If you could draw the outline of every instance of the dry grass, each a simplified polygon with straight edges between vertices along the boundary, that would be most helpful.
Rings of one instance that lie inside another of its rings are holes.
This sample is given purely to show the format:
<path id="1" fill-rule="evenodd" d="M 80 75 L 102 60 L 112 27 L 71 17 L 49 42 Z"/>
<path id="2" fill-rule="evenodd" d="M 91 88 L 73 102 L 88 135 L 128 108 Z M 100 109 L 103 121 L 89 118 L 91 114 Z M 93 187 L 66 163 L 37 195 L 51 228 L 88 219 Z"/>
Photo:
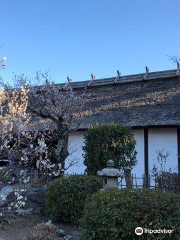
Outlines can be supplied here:
<path id="1" fill-rule="evenodd" d="M 57 232 L 57 227 L 53 225 L 50 225 L 50 226 L 44 223 L 39 223 L 41 224 L 37 224 L 33 229 L 28 240 L 47 240 L 49 238 L 53 238 L 57 237 L 56 230 Z"/>
<path id="2" fill-rule="evenodd" d="M 5 229 L 0 229 L 0 238 L 4 239 L 5 240 L 29 240 L 29 237 L 32 236 L 33 229 L 36 229 L 37 225 L 41 225 L 43 222 L 47 222 L 49 220 L 47 216 L 40 214 L 31 214 L 33 215 L 23 216 L 16 216 L 16 219 L 12 218 L 8 219 L 11 223 L 9 224 L 5 224 Z M 58 229 L 59 228 L 64 230 L 67 235 L 72 235 L 74 240 L 78 240 L 79 239 L 81 234 L 81 230 L 76 225 L 63 223 L 55 223 Z"/>

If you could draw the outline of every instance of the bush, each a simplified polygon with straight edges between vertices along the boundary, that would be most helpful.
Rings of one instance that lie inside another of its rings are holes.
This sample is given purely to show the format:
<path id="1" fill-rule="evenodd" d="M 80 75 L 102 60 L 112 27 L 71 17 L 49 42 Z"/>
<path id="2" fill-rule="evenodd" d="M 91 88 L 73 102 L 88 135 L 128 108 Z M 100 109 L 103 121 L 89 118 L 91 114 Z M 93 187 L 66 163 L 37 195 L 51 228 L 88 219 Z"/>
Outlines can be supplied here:
<path id="1" fill-rule="evenodd" d="M 115 167 L 119 169 L 122 168 L 132 168 L 136 165 L 137 161 L 136 160 L 136 156 L 137 152 L 135 150 L 135 146 L 136 142 L 133 135 L 131 130 L 129 127 L 125 127 L 119 124 L 111 123 L 106 125 L 101 125 L 95 124 L 97 125 L 92 126 L 86 131 L 85 136 L 85 145 L 83 149 L 85 153 L 84 156 L 84 164 L 87 168 L 86 169 L 87 174 L 96 175 L 97 171 L 101 170 L 106 167 L 107 161 L 111 159 L 115 162 Z"/>
<path id="2" fill-rule="evenodd" d="M 162 190 L 170 190 L 176 193 L 180 193 L 180 174 L 176 173 L 166 172 L 162 172 L 162 173 L 155 175 L 155 181 L 156 187 L 161 189 Z"/>
<path id="3" fill-rule="evenodd" d="M 162 192 L 161 190 L 143 189 L 144 190 L 138 189 L 134 190 L 124 189 L 121 190 L 117 189 L 110 189 L 105 191 L 101 191 L 91 197 L 85 206 L 83 216 L 81 220 L 81 226 L 83 229 L 82 239 L 87 240 L 111 240 L 109 239 L 118 240 L 149 239 L 170 239 L 175 240 L 180 239 L 180 196 L 170 192 Z M 135 234 L 135 228 L 140 227 L 155 230 L 163 229 L 170 230 L 174 229 L 174 233 L 170 234 L 160 234 L 156 233 L 152 234 L 143 233 L 140 237 Z"/>
<path id="4" fill-rule="evenodd" d="M 102 180 L 98 177 L 83 175 L 75 175 L 67 177 L 56 179 L 49 185 L 47 192 L 47 212 L 52 220 L 59 220 L 78 224 L 83 212 L 83 208 L 86 198 L 96 192 L 102 188 Z"/>

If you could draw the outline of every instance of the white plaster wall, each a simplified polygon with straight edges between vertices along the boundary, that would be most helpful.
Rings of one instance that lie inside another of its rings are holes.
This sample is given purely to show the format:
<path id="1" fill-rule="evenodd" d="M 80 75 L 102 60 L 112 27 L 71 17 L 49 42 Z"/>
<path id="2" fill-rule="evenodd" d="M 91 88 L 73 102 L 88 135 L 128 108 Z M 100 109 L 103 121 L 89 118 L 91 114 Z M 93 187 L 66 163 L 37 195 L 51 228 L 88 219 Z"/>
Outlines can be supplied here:
<path id="1" fill-rule="evenodd" d="M 164 153 L 169 152 L 170 152 L 170 154 L 168 158 L 166 166 L 166 170 L 168 170 L 170 168 L 174 171 L 178 172 L 177 171 L 178 163 L 177 141 L 177 130 L 175 129 L 171 129 L 165 128 L 167 129 L 162 128 L 164 129 L 149 129 L 149 153 L 148 151 L 149 159 L 149 173 L 151 174 L 152 169 L 154 164 L 157 164 L 157 151 L 164 149 Z"/>
<path id="2" fill-rule="evenodd" d="M 142 177 L 142 174 L 144 174 L 144 130 L 133 130 L 134 137 L 136 141 L 137 160 L 137 165 L 133 168 L 132 173 L 134 175 L 136 174 L 137 177 Z"/>
<path id="3" fill-rule="evenodd" d="M 83 164 L 83 152 L 82 147 L 84 144 L 84 133 L 82 132 L 75 132 L 71 134 L 69 142 L 69 152 L 72 154 L 68 157 L 66 166 L 68 166 L 71 161 L 75 159 L 76 161 L 77 159 L 78 163 L 71 167 L 65 172 L 69 174 L 76 173 L 84 173 L 85 169 L 85 167 Z M 137 175 L 141 177 L 144 172 L 144 134 L 143 130 L 134 130 L 133 133 L 135 137 L 136 142 L 137 158 L 138 162 L 136 166 L 133 170 L 132 173 Z"/>
<path id="4" fill-rule="evenodd" d="M 70 156 L 67 158 L 66 163 L 66 167 L 73 161 L 77 162 L 76 163 L 76 164 L 70 167 L 66 172 L 66 173 L 70 174 L 75 173 L 79 174 L 84 173 L 85 169 L 85 167 L 83 164 L 83 152 L 82 147 L 84 144 L 84 133 L 82 132 L 75 132 L 73 133 L 72 133 L 69 139 L 69 148 Z"/>
<path id="5" fill-rule="evenodd" d="M 170 129 L 149 129 L 149 172 L 151 173 L 154 164 L 157 163 L 157 155 L 156 151 L 160 150 L 164 148 L 164 152 L 170 152 L 170 156 L 168 157 L 168 161 L 166 167 L 168 169 L 171 167 L 173 171 L 177 171 L 177 166 L 178 162 L 177 157 L 177 136 L 176 129 Z M 78 162 L 65 172 L 71 174 L 74 172 L 79 174 L 84 173 L 85 167 L 83 164 L 83 152 L 82 147 L 84 144 L 84 132 L 73 132 L 70 137 L 69 151 L 71 152 L 71 156 L 68 157 L 66 166 L 74 159 Z M 132 173 L 138 177 L 142 177 L 142 174 L 144 174 L 144 130 L 132 130 L 136 141 L 137 159 L 137 165 L 133 168 Z"/>

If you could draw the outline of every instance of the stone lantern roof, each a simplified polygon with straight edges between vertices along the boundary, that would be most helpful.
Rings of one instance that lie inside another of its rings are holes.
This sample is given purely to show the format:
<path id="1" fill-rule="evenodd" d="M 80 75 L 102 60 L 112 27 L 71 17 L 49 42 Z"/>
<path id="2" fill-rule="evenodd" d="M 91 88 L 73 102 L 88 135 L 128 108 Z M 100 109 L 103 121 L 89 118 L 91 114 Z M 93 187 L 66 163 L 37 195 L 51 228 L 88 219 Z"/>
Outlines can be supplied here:
<path id="1" fill-rule="evenodd" d="M 109 160 L 107 163 L 107 168 L 105 168 L 101 171 L 98 171 L 97 175 L 98 173 L 98 175 L 104 177 L 102 176 L 111 177 L 119 177 L 121 174 L 119 170 L 115 168 L 114 167 L 114 162 L 113 160 Z"/>

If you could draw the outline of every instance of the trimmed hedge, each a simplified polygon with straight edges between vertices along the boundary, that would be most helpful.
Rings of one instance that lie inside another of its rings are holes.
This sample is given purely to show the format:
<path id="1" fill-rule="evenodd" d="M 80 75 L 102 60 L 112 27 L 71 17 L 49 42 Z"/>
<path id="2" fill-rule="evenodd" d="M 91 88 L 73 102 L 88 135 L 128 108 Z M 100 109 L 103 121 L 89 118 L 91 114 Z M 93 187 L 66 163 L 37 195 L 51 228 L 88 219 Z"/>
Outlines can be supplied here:
<path id="1" fill-rule="evenodd" d="M 85 206 L 84 210 L 84 214 L 81 220 L 81 226 L 83 230 L 82 240 L 119 240 L 148 239 L 168 239 L 176 240 L 180 239 L 180 196 L 170 192 L 162 192 L 161 190 L 141 189 L 132 190 L 126 189 L 118 190 L 120 189 L 110 189 L 105 191 L 101 191 L 91 197 Z M 135 229 L 138 227 L 154 230 L 164 229 L 169 230 L 174 230 L 174 233 L 170 234 L 161 233 L 156 233 L 150 234 L 144 233 L 140 236 L 135 235 Z"/>
<path id="2" fill-rule="evenodd" d="M 47 212 L 51 220 L 70 222 L 73 223 L 78 224 L 83 212 L 83 208 L 87 197 L 98 191 L 102 188 L 102 180 L 98 177 L 83 175 L 72 175 L 74 176 L 65 177 L 57 179 L 50 183 L 47 192 Z"/>

